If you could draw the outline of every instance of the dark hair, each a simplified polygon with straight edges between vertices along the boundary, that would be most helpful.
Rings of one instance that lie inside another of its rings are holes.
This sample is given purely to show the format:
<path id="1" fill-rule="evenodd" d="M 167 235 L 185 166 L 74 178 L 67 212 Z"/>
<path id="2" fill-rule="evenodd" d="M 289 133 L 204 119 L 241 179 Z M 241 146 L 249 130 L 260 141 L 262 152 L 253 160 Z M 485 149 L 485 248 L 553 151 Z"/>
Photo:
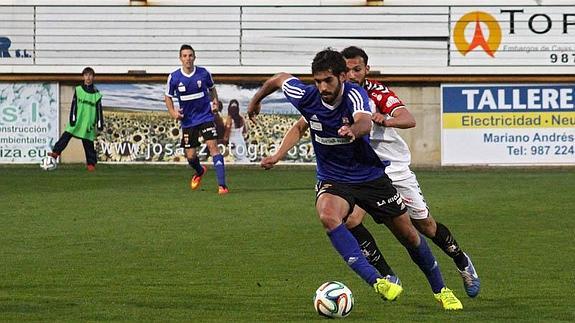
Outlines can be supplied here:
<path id="1" fill-rule="evenodd" d="M 234 120 L 235 128 L 239 128 L 243 126 L 243 121 L 244 123 L 243 117 L 240 115 L 239 110 L 239 104 L 238 100 L 234 99 L 233 99 L 229 102 L 228 109 L 228 115 L 232 118 L 233 122 Z"/>
<path id="2" fill-rule="evenodd" d="M 326 49 L 317 53 L 313 60 L 312 65 L 312 74 L 315 74 L 319 72 L 328 71 L 337 76 L 347 71 L 346 63 L 341 53 L 330 48 L 326 48 Z"/>
<path id="3" fill-rule="evenodd" d="M 82 72 L 82 75 L 89 74 L 91 74 L 95 76 L 95 72 L 93 68 L 89 67 L 85 67 Z"/>
<path id="4" fill-rule="evenodd" d="M 364 50 L 358 47 L 354 46 L 350 46 L 346 48 L 341 52 L 344 58 L 349 59 L 356 58 L 354 57 L 359 57 L 363 58 L 364 64 L 367 65 L 368 63 L 368 56 Z"/>
<path id="5" fill-rule="evenodd" d="M 194 56 L 195 56 L 195 50 L 192 48 L 193 47 L 187 44 L 182 44 L 184 45 L 181 45 L 180 49 L 179 54 L 181 57 L 181 52 L 184 50 L 191 50 Z"/>

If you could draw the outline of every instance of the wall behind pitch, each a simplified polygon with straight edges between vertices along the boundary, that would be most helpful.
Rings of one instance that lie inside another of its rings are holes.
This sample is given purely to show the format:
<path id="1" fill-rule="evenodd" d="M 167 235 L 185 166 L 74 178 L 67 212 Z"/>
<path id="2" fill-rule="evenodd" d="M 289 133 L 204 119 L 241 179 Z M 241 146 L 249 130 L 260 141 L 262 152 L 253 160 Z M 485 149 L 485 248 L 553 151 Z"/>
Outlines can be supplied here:
<path id="1" fill-rule="evenodd" d="M 104 96 L 103 100 L 105 123 L 106 127 L 95 142 L 100 162 L 184 162 L 182 152 L 165 151 L 178 148 L 179 133 L 172 133 L 180 128 L 168 115 L 163 102 L 163 84 L 114 84 L 96 83 Z M 439 166 L 441 157 L 440 142 L 440 108 L 439 89 L 432 86 L 407 87 L 403 86 L 391 87 L 411 111 L 417 122 L 416 128 L 405 130 L 398 130 L 412 150 L 412 165 L 417 166 Z M 260 158 L 279 145 L 285 132 L 300 115 L 285 101 L 282 94 L 278 92 L 263 101 L 262 115 L 258 124 L 251 126 L 246 142 L 251 145 L 248 156 L 251 163 L 259 163 Z M 224 107 L 223 114 L 225 118 L 227 105 L 231 99 L 238 99 L 244 117 L 248 100 L 257 89 L 257 85 L 247 86 L 220 83 L 216 85 Z M 60 128 L 63 130 L 68 121 L 74 86 L 64 84 L 60 89 Z M 291 151 L 286 159 L 286 163 L 314 161 L 310 153 L 311 145 L 309 135 L 306 135 L 295 149 Z M 62 163 L 84 163 L 85 159 L 81 141 L 73 139 L 62 156 Z M 228 149 L 226 159 L 228 163 L 238 163 L 229 145 L 224 147 Z M 204 152 L 201 159 L 207 158 Z"/>

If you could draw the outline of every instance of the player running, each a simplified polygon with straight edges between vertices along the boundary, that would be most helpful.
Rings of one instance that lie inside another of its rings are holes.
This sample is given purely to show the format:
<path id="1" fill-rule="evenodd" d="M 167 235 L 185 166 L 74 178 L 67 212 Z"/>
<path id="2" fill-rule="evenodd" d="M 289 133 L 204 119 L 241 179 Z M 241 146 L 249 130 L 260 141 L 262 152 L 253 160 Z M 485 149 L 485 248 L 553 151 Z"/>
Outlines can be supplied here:
<path id="1" fill-rule="evenodd" d="M 370 143 L 382 161 L 390 161 L 391 165 L 386 167 L 386 173 L 392 181 L 393 185 L 402 196 L 403 200 L 407 207 L 409 216 L 417 229 L 429 238 L 454 260 L 459 272 L 463 279 L 464 287 L 469 297 L 476 297 L 480 289 L 480 280 L 470 259 L 460 248 L 449 230 L 443 224 L 436 222 L 430 214 L 414 173 L 409 168 L 411 156 L 408 146 L 393 128 L 410 128 L 415 126 L 414 118 L 401 101 L 391 90 L 378 82 L 366 79 L 369 69 L 367 63 L 368 57 L 362 49 L 351 46 L 342 51 L 348 70 L 347 76 L 350 81 L 364 86 L 375 105 L 376 111 L 371 119 L 375 122 L 370 135 Z M 384 275 L 396 276 L 385 260 L 370 232 L 363 226 L 362 221 L 365 214 L 364 210 L 357 206 L 346 222 L 347 226 L 357 240 L 368 260 Z M 262 167 L 268 169 L 284 157 L 287 152 L 298 142 L 300 130 L 295 129 L 301 127 L 301 135 L 307 130 L 308 126 L 304 119 L 300 119 L 286 134 L 279 149 L 274 155 L 264 158 L 261 163 Z"/>
<path id="2" fill-rule="evenodd" d="M 217 178 L 219 194 L 228 194 L 228 188 L 225 182 L 225 172 L 224 159 L 217 145 L 217 133 L 210 102 L 216 107 L 218 106 L 218 96 L 211 75 L 205 68 L 194 65 L 195 53 L 191 46 L 185 44 L 180 47 L 179 55 L 181 67 L 169 75 L 166 86 L 165 97 L 165 103 L 169 113 L 175 119 L 181 121 L 182 132 L 181 147 L 185 149 L 185 154 L 189 164 L 197 173 L 190 179 L 190 187 L 193 191 L 199 188 L 201 181 L 207 170 L 205 166 L 201 166 L 196 150 L 200 145 L 199 138 L 201 134 L 213 159 L 213 163 Z M 173 98 L 177 98 L 179 102 L 179 112 L 174 107 Z"/>
<path id="3" fill-rule="evenodd" d="M 417 231 L 408 217 L 404 203 L 384 171 L 385 167 L 369 144 L 367 136 L 371 130 L 371 113 L 368 96 L 364 89 L 357 85 L 345 82 L 346 72 L 346 64 L 341 53 L 328 49 L 316 54 L 312 64 L 312 72 L 315 86 L 305 84 L 298 79 L 286 73 L 280 73 L 267 80 L 250 101 L 248 113 L 253 120 L 259 112 L 261 100 L 278 89 L 282 89 L 286 97 L 299 111 L 309 126 L 317 163 L 316 210 L 332 244 L 347 264 L 385 299 L 395 300 L 402 291 L 399 281 L 382 276 L 367 260 L 362 253 L 357 241 L 342 222 L 351 212 L 356 204 L 370 214 L 376 223 L 385 224 L 406 248 L 412 259 L 423 272 L 444 309 L 453 310 L 462 309 L 462 304 L 445 285 L 438 265 L 426 241 Z M 299 135 L 303 135 L 302 128 L 295 128 Z"/>

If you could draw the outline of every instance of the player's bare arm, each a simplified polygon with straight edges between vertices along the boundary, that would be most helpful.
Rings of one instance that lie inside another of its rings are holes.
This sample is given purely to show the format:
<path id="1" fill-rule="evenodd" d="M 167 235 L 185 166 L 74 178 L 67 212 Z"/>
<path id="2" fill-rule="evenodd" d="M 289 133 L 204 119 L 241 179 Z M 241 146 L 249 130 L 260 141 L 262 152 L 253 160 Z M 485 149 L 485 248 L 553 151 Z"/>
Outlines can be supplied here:
<path id="1" fill-rule="evenodd" d="M 351 141 L 355 140 L 356 138 L 361 137 L 370 133 L 372 124 L 371 115 L 367 113 L 356 113 L 354 116 L 354 124 L 350 125 L 344 125 L 338 130 L 338 134 L 343 137 L 347 137 L 351 139 Z"/>
<path id="2" fill-rule="evenodd" d="M 247 109 L 248 115 L 251 121 L 256 122 L 256 116 L 260 113 L 261 109 L 261 101 L 266 97 L 277 90 L 280 89 L 284 81 L 294 76 L 287 73 L 282 72 L 275 75 L 267 80 L 260 88 L 251 99 Z"/>
<path id="3" fill-rule="evenodd" d="M 209 89 L 210 96 L 212 103 L 212 109 L 214 109 L 214 107 L 217 109 L 219 103 L 218 100 L 219 100 L 216 88 L 214 85 L 213 87 Z"/>
<path id="4" fill-rule="evenodd" d="M 179 120 L 183 118 L 183 114 L 182 114 L 176 110 L 174 106 L 173 99 L 170 97 L 166 95 L 165 98 L 165 103 L 169 113 L 173 119 Z"/>
<path id="5" fill-rule="evenodd" d="M 260 164 L 262 168 L 267 169 L 273 168 L 276 163 L 283 159 L 287 155 L 288 151 L 296 145 L 303 136 L 310 126 L 308 124 L 303 117 L 300 117 L 285 134 L 280 145 L 275 154 L 263 158 Z"/>
<path id="6" fill-rule="evenodd" d="M 412 128 L 416 126 L 416 120 L 406 107 L 401 107 L 395 109 L 392 113 L 392 118 L 386 119 L 385 115 L 377 112 L 372 116 L 372 120 L 376 123 L 381 125 L 385 127 L 390 127 L 404 129 Z"/>

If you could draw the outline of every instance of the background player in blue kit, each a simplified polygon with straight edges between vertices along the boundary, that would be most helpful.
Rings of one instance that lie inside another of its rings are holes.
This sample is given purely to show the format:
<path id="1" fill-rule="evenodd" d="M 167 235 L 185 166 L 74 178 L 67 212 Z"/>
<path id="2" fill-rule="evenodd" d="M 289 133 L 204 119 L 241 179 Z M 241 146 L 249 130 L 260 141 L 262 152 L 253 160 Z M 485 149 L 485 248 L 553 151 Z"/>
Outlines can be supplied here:
<path id="1" fill-rule="evenodd" d="M 185 44 L 180 47 L 179 56 L 182 65 L 181 68 L 171 73 L 168 77 L 165 94 L 165 103 L 171 116 L 175 119 L 180 120 L 182 129 L 182 136 L 181 145 L 184 149 L 189 164 L 196 172 L 189 183 L 192 190 L 198 189 L 202 178 L 208 169 L 200 164 L 196 149 L 200 146 L 199 138 L 201 134 L 213 158 L 213 162 L 218 184 L 218 194 L 228 194 L 228 188 L 225 181 L 225 172 L 224 159 L 217 145 L 218 136 L 210 103 L 218 107 L 218 97 L 211 74 L 204 68 L 194 65 L 195 53 L 191 46 Z M 179 112 L 174 107 L 173 98 L 177 98 L 179 102 Z"/>
<path id="2" fill-rule="evenodd" d="M 457 310 L 462 308 L 462 304 L 449 289 L 445 287 L 439 267 L 425 240 L 420 236 L 407 215 L 406 208 L 399 195 L 384 172 L 385 167 L 369 144 L 367 137 L 371 129 L 371 112 L 367 93 L 362 87 L 355 84 L 344 82 L 346 75 L 346 62 L 339 52 L 328 49 L 317 53 L 312 63 L 312 72 L 315 85 L 306 85 L 298 79 L 286 73 L 280 73 L 267 80 L 250 101 L 248 113 L 252 119 L 260 112 L 262 99 L 281 88 L 289 101 L 295 106 L 305 119 L 309 126 L 317 163 L 316 210 L 333 246 L 351 268 L 380 294 L 384 299 L 395 300 L 403 290 L 398 280 L 391 277 L 383 277 L 364 257 L 356 240 L 343 223 L 356 204 L 368 212 L 377 223 L 384 223 L 407 249 L 413 260 L 425 274 L 437 299 L 445 309 Z"/>

